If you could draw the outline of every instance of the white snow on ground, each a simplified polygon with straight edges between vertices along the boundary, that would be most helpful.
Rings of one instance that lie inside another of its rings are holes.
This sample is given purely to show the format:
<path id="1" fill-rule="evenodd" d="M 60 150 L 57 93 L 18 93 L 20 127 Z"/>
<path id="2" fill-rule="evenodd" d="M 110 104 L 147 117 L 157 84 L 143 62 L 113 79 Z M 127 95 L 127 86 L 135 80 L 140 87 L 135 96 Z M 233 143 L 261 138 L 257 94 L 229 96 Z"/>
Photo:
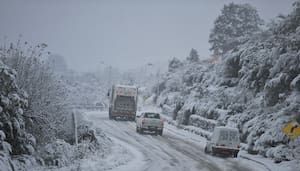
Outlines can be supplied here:
<path id="1" fill-rule="evenodd" d="M 247 154 L 241 151 L 238 158 L 227 158 L 217 157 L 205 154 L 203 150 L 207 141 L 204 137 L 197 135 L 189 130 L 185 130 L 167 122 L 165 124 L 163 136 L 157 136 L 149 134 L 137 134 L 135 128 L 135 122 L 108 120 L 108 111 L 90 111 L 85 113 L 84 119 L 91 122 L 96 130 L 100 128 L 112 140 L 113 144 L 109 153 L 110 154 L 96 153 L 84 159 L 74 162 L 74 164 L 68 167 L 48 169 L 46 170 L 71 171 L 75 170 L 84 171 L 105 171 L 109 170 L 118 171 L 168 171 L 241 171 L 239 170 L 248 171 L 254 170 L 257 171 L 294 171 L 296 168 L 289 167 L 284 162 L 280 164 L 275 164 L 269 159 L 264 158 Z M 149 106 L 142 111 L 150 111 L 161 112 L 160 109 Z M 166 120 L 172 119 L 167 116 L 164 116 Z"/>
<path id="2" fill-rule="evenodd" d="M 259 167 L 263 167 L 268 170 L 271 171 L 294 171 L 298 169 L 297 167 L 300 166 L 300 164 L 297 160 L 293 161 L 284 162 L 277 164 L 275 164 L 273 160 L 264 157 L 260 155 L 253 155 L 249 154 L 245 151 L 241 150 L 239 153 L 239 158 L 243 158 L 247 160 L 243 160 L 239 161 L 246 165 L 258 165 Z M 207 140 L 204 135 L 209 131 L 206 131 L 201 129 L 193 126 L 181 126 L 176 130 L 177 131 L 173 133 L 181 137 L 186 139 L 186 138 L 190 140 L 200 144 L 204 147 Z M 171 117 L 167 115 L 163 115 L 164 118 L 168 121 L 169 125 L 165 125 L 165 129 L 169 129 L 172 133 L 172 129 L 168 128 L 170 127 L 169 123 L 170 124 L 172 125 L 176 125 L 176 121 L 172 121 Z M 157 108 L 156 111 L 160 111 Z M 208 134 L 211 135 L 211 133 Z"/>
<path id="3" fill-rule="evenodd" d="M 206 143 L 206 139 L 191 132 L 179 129 L 175 126 L 166 123 L 163 136 L 147 135 L 142 135 L 135 132 L 135 122 L 109 120 L 107 112 L 94 111 L 92 112 L 86 112 L 86 119 L 92 122 L 94 126 L 102 129 L 114 142 L 114 146 L 111 154 L 105 159 L 98 159 L 94 157 L 81 161 L 80 170 L 116 170 L 120 171 L 143 170 L 173 170 L 183 171 L 181 170 L 194 171 L 198 170 L 207 171 L 212 171 L 251 170 L 261 171 L 268 170 L 261 164 L 242 158 L 222 158 L 204 154 L 203 150 Z M 145 111 L 154 111 L 159 112 L 159 109 L 149 107 L 142 110 Z"/>
<path id="4" fill-rule="evenodd" d="M 126 143 L 115 138 L 111 138 L 115 143 L 115 145 L 111 148 L 113 149 L 111 153 L 108 157 L 103 159 L 99 158 L 96 157 L 98 156 L 90 156 L 92 157 L 81 161 L 79 170 L 85 171 L 84 170 L 92 171 L 105 170 L 116 170 L 120 171 L 135 170 L 141 170 L 141 165 L 142 167 L 144 162 L 143 159 L 143 155 L 137 150 L 129 144 Z"/>

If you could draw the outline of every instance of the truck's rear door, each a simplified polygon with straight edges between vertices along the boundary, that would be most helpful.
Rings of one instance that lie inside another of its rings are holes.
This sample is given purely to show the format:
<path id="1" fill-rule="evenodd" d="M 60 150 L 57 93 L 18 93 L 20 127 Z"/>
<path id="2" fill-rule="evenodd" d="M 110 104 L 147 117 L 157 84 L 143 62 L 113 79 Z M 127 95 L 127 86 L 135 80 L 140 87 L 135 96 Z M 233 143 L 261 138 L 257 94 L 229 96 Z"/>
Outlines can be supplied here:
<path id="1" fill-rule="evenodd" d="M 116 98 L 115 105 L 115 109 L 119 111 L 135 111 L 135 101 L 134 97 L 126 96 L 119 96 Z"/>

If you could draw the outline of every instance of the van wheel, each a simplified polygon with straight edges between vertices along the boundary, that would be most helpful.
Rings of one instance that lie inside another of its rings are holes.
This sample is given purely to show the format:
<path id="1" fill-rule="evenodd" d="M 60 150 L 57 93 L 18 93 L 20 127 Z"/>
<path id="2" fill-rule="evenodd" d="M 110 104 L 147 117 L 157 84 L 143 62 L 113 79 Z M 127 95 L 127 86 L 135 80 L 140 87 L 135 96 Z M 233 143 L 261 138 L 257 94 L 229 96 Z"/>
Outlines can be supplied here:
<path id="1" fill-rule="evenodd" d="M 109 113 L 108 111 L 109 115 L 109 119 L 111 120 L 112 119 L 111 112 L 111 108 L 109 108 Z"/>
<path id="2" fill-rule="evenodd" d="M 208 150 L 206 145 L 204 149 L 205 154 L 208 154 Z"/>
<path id="3" fill-rule="evenodd" d="M 212 153 L 212 156 L 216 156 L 216 152 L 212 147 L 211 155 Z"/>
<path id="4" fill-rule="evenodd" d="M 233 157 L 236 158 L 238 157 L 238 153 L 233 153 Z"/>

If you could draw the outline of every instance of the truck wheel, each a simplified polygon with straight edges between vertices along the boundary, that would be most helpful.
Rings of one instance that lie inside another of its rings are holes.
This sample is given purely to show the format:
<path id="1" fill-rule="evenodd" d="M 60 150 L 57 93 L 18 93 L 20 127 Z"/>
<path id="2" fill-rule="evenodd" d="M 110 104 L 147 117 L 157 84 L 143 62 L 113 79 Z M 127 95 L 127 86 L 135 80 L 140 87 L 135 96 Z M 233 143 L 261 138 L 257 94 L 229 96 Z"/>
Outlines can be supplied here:
<path id="1" fill-rule="evenodd" d="M 139 133 L 139 130 L 137 126 L 136 128 L 136 132 Z"/>
<path id="2" fill-rule="evenodd" d="M 111 112 L 111 108 L 109 108 L 109 119 L 111 120 L 112 119 Z"/>
<path id="3" fill-rule="evenodd" d="M 144 132 L 143 128 L 140 128 L 139 130 L 141 134 L 144 134 Z"/>
<path id="4" fill-rule="evenodd" d="M 161 130 L 160 132 L 159 130 L 159 135 L 162 136 L 163 132 L 163 130 Z"/>

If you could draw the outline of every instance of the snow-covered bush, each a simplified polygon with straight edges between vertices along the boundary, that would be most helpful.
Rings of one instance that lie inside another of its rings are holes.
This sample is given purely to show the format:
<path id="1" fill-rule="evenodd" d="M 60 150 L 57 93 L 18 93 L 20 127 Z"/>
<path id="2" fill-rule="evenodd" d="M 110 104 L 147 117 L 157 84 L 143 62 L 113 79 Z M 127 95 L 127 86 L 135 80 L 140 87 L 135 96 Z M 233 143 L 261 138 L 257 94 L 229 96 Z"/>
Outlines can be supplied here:
<path id="1" fill-rule="evenodd" d="M 290 86 L 293 90 L 300 91 L 300 74 L 295 78 L 294 79 L 291 83 Z"/>
<path id="2" fill-rule="evenodd" d="M 192 48 L 188 57 L 187 58 L 188 61 L 193 62 L 198 62 L 199 61 L 199 57 L 198 52 L 194 49 Z"/>
<path id="3" fill-rule="evenodd" d="M 173 59 L 169 61 L 168 70 L 169 72 L 173 72 L 177 69 L 181 67 L 183 65 L 182 62 L 178 59 L 174 57 Z"/>
<path id="4" fill-rule="evenodd" d="M 39 144 L 48 142 L 53 140 L 56 138 L 65 138 L 62 133 L 64 126 L 65 116 L 69 115 L 68 104 L 66 98 L 66 89 L 62 83 L 62 81 L 55 76 L 49 66 L 45 64 L 45 56 L 49 54 L 45 52 L 46 44 L 39 44 L 33 47 L 26 42 L 23 44 L 19 41 L 15 44 L 11 43 L 10 47 L 1 49 L 0 52 L 0 57 L 7 65 L 16 70 L 16 82 L 21 89 L 25 90 L 28 98 L 28 108 L 22 110 L 22 114 L 26 117 L 26 129 L 36 137 Z M 24 124 L 19 126 L 24 126 Z"/>
<path id="5" fill-rule="evenodd" d="M 67 166 L 71 164 L 76 160 L 83 159 L 92 154 L 97 153 L 103 156 L 107 155 L 110 150 L 112 142 L 110 138 L 106 136 L 102 130 L 100 129 L 95 130 L 90 127 L 91 123 L 89 123 L 83 119 L 82 113 L 77 113 L 78 127 L 77 125 L 78 135 L 78 145 L 72 145 L 63 140 L 57 139 L 56 141 L 49 143 L 44 146 L 39 148 L 38 151 L 39 156 L 42 158 L 46 166 L 57 168 Z"/>
<path id="6" fill-rule="evenodd" d="M 296 2 L 293 12 L 290 15 L 283 17 L 264 31 L 257 32 L 252 34 L 224 54 L 219 63 L 214 62 L 210 60 L 195 62 L 182 61 L 182 66 L 178 69 L 173 70 L 168 72 L 162 81 L 165 83 L 166 87 L 158 97 L 160 106 L 169 105 L 176 113 L 174 118 L 180 124 L 188 124 L 192 126 L 199 127 L 199 129 L 212 131 L 215 125 L 223 125 L 235 127 L 239 128 L 241 141 L 249 145 L 249 151 L 256 151 L 265 156 L 273 158 L 277 160 L 290 160 L 294 159 L 298 156 L 294 140 L 290 139 L 282 132 L 282 128 L 289 122 L 297 119 L 295 114 L 300 112 L 299 76 L 300 72 L 300 57 L 298 40 L 300 40 L 300 13 L 299 7 L 300 1 Z M 171 95 L 175 92 L 180 95 L 182 104 L 179 108 L 176 104 L 177 97 Z M 292 151 L 291 155 L 287 154 Z"/>
<path id="7" fill-rule="evenodd" d="M 56 140 L 56 141 L 43 147 L 41 154 L 40 154 L 44 161 L 46 165 L 52 165 L 61 167 L 62 166 L 68 165 L 69 163 L 75 159 L 73 154 L 74 152 L 74 148 L 68 143 L 62 140 Z"/>
<path id="8" fill-rule="evenodd" d="M 223 72 L 225 77 L 233 78 L 238 77 L 238 74 L 241 67 L 240 66 L 240 58 L 239 54 L 235 54 L 237 55 L 228 56 L 225 60 L 224 72 L 223 70 Z"/>
<path id="9" fill-rule="evenodd" d="M 26 157 L 15 158 L 14 160 L 11 159 L 11 155 L 32 155 L 35 151 L 36 140 L 32 135 L 26 132 L 25 127 L 25 116 L 23 112 L 28 105 L 27 96 L 25 92 L 20 89 L 17 84 L 17 77 L 16 72 L 5 65 L 4 65 L 0 59 L 0 166 L 1 170 L 8 171 L 18 169 L 23 169 L 18 167 L 22 161 L 32 160 L 30 156 Z"/>
<path id="10" fill-rule="evenodd" d="M 199 127 L 205 130 L 211 131 L 212 132 L 217 124 L 217 121 L 215 120 L 205 118 L 198 115 L 191 115 L 189 119 L 189 124 L 194 126 Z"/>

